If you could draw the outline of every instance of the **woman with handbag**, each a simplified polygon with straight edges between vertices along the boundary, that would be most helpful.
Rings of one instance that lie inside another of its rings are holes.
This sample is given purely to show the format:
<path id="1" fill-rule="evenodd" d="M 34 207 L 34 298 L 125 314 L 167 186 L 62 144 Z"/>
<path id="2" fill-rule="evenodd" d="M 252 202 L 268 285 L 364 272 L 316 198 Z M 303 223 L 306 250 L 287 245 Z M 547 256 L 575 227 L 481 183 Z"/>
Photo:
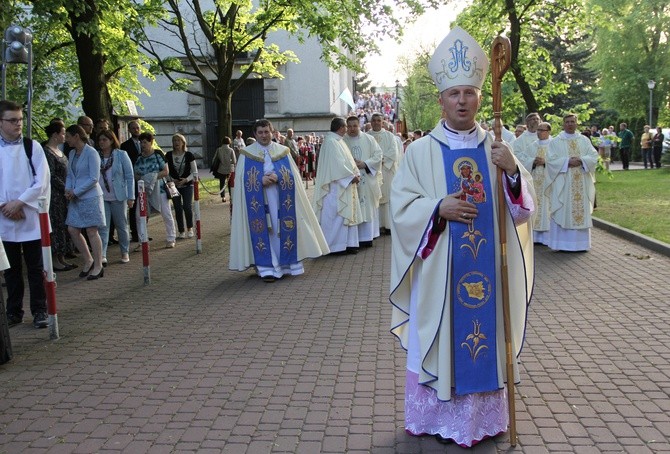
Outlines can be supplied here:
<path id="1" fill-rule="evenodd" d="M 72 240 L 84 259 L 83 271 L 78 276 L 93 280 L 102 278 L 104 273 L 102 261 L 102 244 L 98 229 L 106 225 L 102 191 L 98 183 L 100 176 L 100 158 L 97 150 L 88 144 L 88 136 L 80 125 L 71 125 L 66 129 L 65 140 L 72 149 L 69 155 L 69 160 L 65 189 L 65 197 L 69 202 L 66 223 Z M 91 253 L 81 231 L 85 229 L 91 248 Z"/>
<path id="2" fill-rule="evenodd" d="M 229 179 L 231 173 L 234 172 L 236 161 L 235 151 L 231 147 L 231 139 L 227 136 L 223 138 L 222 145 L 217 149 L 210 168 L 210 172 L 219 180 L 220 193 L 222 202 L 226 202 L 225 191 L 226 184 Z"/>
<path id="3" fill-rule="evenodd" d="M 118 241 L 121 253 L 121 263 L 129 263 L 129 246 L 130 240 L 127 210 L 133 207 L 135 198 L 133 166 L 127 153 L 119 148 L 120 144 L 115 134 L 110 130 L 103 130 L 98 133 L 97 139 L 101 157 L 101 177 L 98 182 L 103 192 L 106 225 L 100 229 L 102 244 L 103 263 L 106 263 L 110 224 L 113 223 L 118 233 Z"/>
<path id="4" fill-rule="evenodd" d="M 197 172 L 197 167 L 194 154 L 186 150 L 186 141 L 184 136 L 180 134 L 174 134 L 172 138 L 173 150 L 167 153 L 166 158 L 169 170 L 169 177 L 174 183 L 178 193 L 171 198 L 174 206 L 178 232 L 179 230 L 178 238 L 183 239 L 187 234 L 190 239 L 194 236 L 193 227 L 193 212 L 192 208 L 194 193 L 193 183 Z M 185 217 L 187 231 L 185 233 L 184 222 Z"/>
<path id="5" fill-rule="evenodd" d="M 166 248 L 175 248 L 176 232 L 175 223 L 169 203 L 167 186 L 164 182 L 164 178 L 167 177 L 169 172 L 167 164 L 158 151 L 154 149 L 154 135 L 148 132 L 143 132 L 139 137 L 141 153 L 136 162 L 134 168 L 135 176 L 137 180 L 143 180 L 145 183 L 145 190 L 147 194 L 148 208 L 153 208 L 161 213 L 165 225 L 166 233 Z M 139 204 L 136 204 L 136 215 L 139 220 Z"/>

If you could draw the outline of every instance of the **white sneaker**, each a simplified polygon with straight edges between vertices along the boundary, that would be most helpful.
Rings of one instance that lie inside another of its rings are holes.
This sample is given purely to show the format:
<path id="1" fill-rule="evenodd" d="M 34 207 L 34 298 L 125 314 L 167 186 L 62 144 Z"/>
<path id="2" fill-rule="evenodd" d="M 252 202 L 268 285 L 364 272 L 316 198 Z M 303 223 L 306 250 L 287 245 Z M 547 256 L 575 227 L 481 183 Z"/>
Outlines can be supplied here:
<path id="1" fill-rule="evenodd" d="M 188 230 L 188 238 L 193 238 L 194 236 L 194 232 L 192 228 L 191 228 L 189 229 Z"/>
<path id="2" fill-rule="evenodd" d="M 129 256 L 126 252 L 126 254 L 123 254 L 120 261 L 122 262 L 120 263 L 127 263 L 131 260 L 129 260 Z"/>
<path id="3" fill-rule="evenodd" d="M 178 235 L 179 240 L 180 239 L 184 239 L 186 238 L 186 234 L 184 232 L 180 232 Z"/>
<path id="4" fill-rule="evenodd" d="M 167 241 L 166 244 L 166 248 L 175 248 L 176 244 L 174 241 Z"/>

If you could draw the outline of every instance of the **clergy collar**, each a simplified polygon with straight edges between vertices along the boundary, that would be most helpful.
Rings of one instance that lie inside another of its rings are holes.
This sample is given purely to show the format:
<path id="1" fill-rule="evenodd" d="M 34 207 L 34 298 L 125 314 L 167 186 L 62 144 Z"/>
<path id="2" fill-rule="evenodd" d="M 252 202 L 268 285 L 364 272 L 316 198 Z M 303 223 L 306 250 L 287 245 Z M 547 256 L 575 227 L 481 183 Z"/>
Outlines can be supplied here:
<path id="1" fill-rule="evenodd" d="M 446 131 L 446 132 L 457 135 L 464 135 L 462 136 L 470 135 L 476 131 L 476 124 L 472 129 L 468 130 L 455 130 L 447 126 L 446 120 L 444 123 L 443 121 L 443 126 Z"/>
<path id="2" fill-rule="evenodd" d="M 566 131 L 562 131 L 561 134 L 562 137 L 569 138 L 575 138 L 577 135 L 581 135 L 581 133 L 576 133 L 578 132 L 572 133 L 567 133 Z"/>

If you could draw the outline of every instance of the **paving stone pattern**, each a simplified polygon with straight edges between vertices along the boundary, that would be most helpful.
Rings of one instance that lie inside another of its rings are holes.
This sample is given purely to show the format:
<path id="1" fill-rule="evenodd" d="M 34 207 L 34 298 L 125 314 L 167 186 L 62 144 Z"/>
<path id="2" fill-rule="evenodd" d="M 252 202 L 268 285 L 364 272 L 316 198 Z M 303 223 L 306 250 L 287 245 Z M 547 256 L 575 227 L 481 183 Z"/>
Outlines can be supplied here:
<path id="1" fill-rule="evenodd" d="M 76 277 L 79 270 L 58 274 L 59 341 L 49 341 L 47 330 L 34 330 L 27 316 L 24 324 L 11 328 L 15 358 L 0 368 L 0 453 L 157 453 L 180 452 L 217 453 L 429 453 L 466 451 L 458 447 L 440 445 L 431 437 L 409 437 L 403 429 L 404 353 L 389 333 L 390 309 L 388 301 L 391 237 L 385 236 L 355 256 L 326 257 L 305 262 L 306 274 L 267 285 L 249 272 L 228 271 L 229 225 L 228 204 L 208 202 L 203 203 L 203 254 L 195 254 L 193 240 L 179 240 L 176 249 L 164 249 L 164 231 L 160 219 L 152 219 L 151 285 L 144 287 L 140 253 L 132 253 L 130 264 L 120 265 L 118 247 L 109 245 L 109 265 L 102 280 L 86 281 Z M 522 359 L 522 380 L 517 395 L 519 442 L 514 452 L 529 453 L 670 452 L 670 329 L 670 259 L 599 230 L 594 230 L 591 253 L 556 253 L 541 247 L 536 250 L 537 281 Z M 468 450 L 473 453 L 511 452 L 507 434 Z"/>

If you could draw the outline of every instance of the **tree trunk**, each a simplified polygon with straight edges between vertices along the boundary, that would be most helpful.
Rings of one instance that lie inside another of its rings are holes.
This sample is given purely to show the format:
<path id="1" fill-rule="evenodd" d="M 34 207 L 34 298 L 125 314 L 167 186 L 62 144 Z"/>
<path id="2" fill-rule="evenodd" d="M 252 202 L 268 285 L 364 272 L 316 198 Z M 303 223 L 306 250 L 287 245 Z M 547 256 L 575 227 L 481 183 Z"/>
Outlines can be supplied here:
<path id="1" fill-rule="evenodd" d="M 107 119 L 111 125 L 113 109 L 111 97 L 108 91 L 104 69 L 105 58 L 101 52 L 97 51 L 93 36 L 79 30 L 80 25 L 87 25 L 97 21 L 98 10 L 93 0 L 86 0 L 87 8 L 82 7 L 76 11 L 69 11 L 71 26 L 70 32 L 74 41 L 77 57 L 83 97 L 82 106 L 84 113 L 95 121 L 100 118 Z"/>
<path id="2" fill-rule="evenodd" d="M 520 18 L 518 17 L 514 0 L 506 0 L 505 2 L 510 23 L 510 39 L 512 50 L 510 68 L 526 104 L 528 112 L 538 112 L 539 107 L 531 88 L 524 76 L 518 60 L 519 53 L 521 29 Z"/>
<path id="3" fill-rule="evenodd" d="M 225 136 L 232 138 L 232 93 L 227 88 L 223 89 L 219 89 L 217 92 L 218 119 L 217 136 L 218 141 L 217 146 L 220 144 Z"/>

